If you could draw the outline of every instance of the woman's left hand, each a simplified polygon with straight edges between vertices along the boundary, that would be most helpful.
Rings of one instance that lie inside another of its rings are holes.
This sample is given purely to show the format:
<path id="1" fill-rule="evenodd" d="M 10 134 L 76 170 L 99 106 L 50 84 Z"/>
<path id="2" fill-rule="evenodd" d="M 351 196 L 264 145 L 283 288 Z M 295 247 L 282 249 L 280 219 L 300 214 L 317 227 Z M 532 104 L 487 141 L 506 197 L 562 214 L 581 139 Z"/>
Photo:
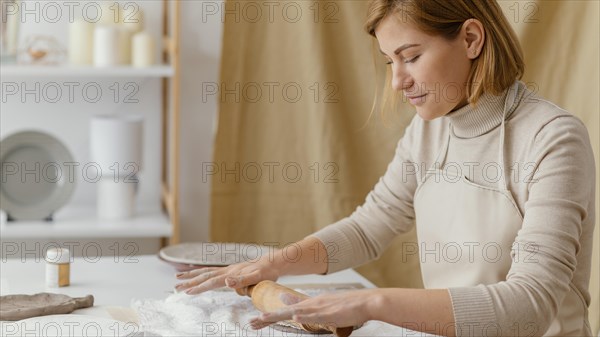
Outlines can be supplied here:
<path id="1" fill-rule="evenodd" d="M 275 312 L 268 313 L 264 313 L 250 321 L 251 325 L 253 329 L 261 329 L 275 322 L 287 320 L 293 320 L 299 323 L 316 323 L 340 328 L 354 326 L 358 326 L 369 320 L 375 319 L 374 314 L 379 302 L 379 296 L 377 296 L 377 289 L 367 289 L 340 293 L 322 295 L 303 300 L 300 300 L 292 295 L 284 294 L 281 300 L 288 306 Z"/>

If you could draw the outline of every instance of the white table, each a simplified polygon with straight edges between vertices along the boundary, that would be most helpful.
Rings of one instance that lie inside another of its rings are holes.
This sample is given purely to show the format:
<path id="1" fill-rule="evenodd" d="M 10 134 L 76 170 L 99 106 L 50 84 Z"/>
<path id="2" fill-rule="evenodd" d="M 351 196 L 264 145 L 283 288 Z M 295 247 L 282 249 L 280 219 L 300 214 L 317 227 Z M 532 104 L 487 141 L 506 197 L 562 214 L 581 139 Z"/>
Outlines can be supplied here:
<path id="1" fill-rule="evenodd" d="M 107 319 L 134 323 L 134 331 L 143 334 L 137 327 L 138 318 L 134 310 L 129 308 L 133 299 L 154 299 L 161 300 L 173 293 L 174 285 L 179 282 L 175 277 L 176 272 L 173 267 L 161 261 L 155 256 L 137 256 L 128 258 L 124 257 L 105 257 L 94 259 L 75 258 L 71 266 L 71 286 L 59 288 L 49 288 L 45 286 L 45 260 L 31 257 L 24 260 L 18 259 L 1 259 L 0 264 L 0 295 L 19 294 L 33 294 L 41 292 L 52 292 L 65 294 L 74 297 L 79 297 L 91 294 L 96 298 L 94 308 L 76 310 L 76 314 L 85 315 L 96 322 Z M 315 275 L 283 277 L 278 280 L 279 283 L 292 285 L 305 284 L 357 283 L 369 288 L 376 286 L 353 270 L 346 270 L 330 275 Z M 389 336 L 432 336 L 425 333 L 417 332 L 376 321 L 370 321 L 351 335 L 356 337 Z M 20 326 L 17 331 L 30 331 Z M 44 316 L 51 320 L 56 316 Z M 16 330 L 11 326 L 11 332 Z"/>
<path id="2" fill-rule="evenodd" d="M 3 259 L 0 264 L 0 295 L 19 294 L 33 294 L 41 292 L 49 292 L 65 294 L 74 297 L 80 297 L 90 294 L 94 295 L 95 305 L 104 306 L 129 306 L 132 299 L 142 299 L 146 298 L 163 299 L 173 292 L 174 285 L 179 282 L 175 277 L 176 271 L 173 267 L 161 261 L 155 256 L 135 256 L 131 257 L 115 256 L 96 259 L 75 258 L 71 266 L 71 286 L 59 288 L 49 288 L 45 286 L 45 260 L 32 257 L 24 259 Z M 375 287 L 373 284 L 353 270 L 346 270 L 330 275 L 313 275 L 281 277 L 278 282 L 284 284 L 319 283 L 360 283 L 366 287 Z"/>

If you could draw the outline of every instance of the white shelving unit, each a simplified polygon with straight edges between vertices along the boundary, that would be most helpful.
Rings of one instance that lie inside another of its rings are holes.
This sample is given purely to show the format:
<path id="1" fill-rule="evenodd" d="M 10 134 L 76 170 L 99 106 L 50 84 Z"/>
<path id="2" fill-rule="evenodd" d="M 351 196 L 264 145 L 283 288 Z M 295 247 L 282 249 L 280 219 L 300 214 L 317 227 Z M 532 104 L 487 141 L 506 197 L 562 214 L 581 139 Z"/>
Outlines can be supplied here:
<path id="1" fill-rule="evenodd" d="M 95 78 L 159 78 L 162 82 L 162 100 L 161 113 L 163 133 L 161 151 L 162 158 L 161 191 L 161 208 L 137 210 L 135 217 L 127 220 L 113 221 L 100 220 L 95 216 L 96 211 L 94 206 L 74 207 L 58 211 L 51 222 L 45 221 L 34 221 L 4 222 L 0 224 L 0 239 L 61 238 L 160 238 L 162 246 L 179 242 L 179 204 L 178 200 L 179 188 L 179 88 L 180 72 L 179 68 L 180 10 L 180 0 L 162 0 L 163 31 L 162 64 L 150 67 L 140 68 L 129 66 L 101 67 L 64 65 L 56 66 L 1 65 L 0 76 L 4 79 L 24 78 L 22 79 L 62 77 Z"/>
<path id="2" fill-rule="evenodd" d="M 152 78 L 161 77 L 170 77 L 174 75 L 174 68 L 169 65 L 160 65 L 143 68 L 139 68 L 128 66 L 102 67 L 84 66 L 59 65 L 55 66 L 41 66 L 3 65 L 0 69 L 0 75 L 3 77 L 34 77 L 38 78 L 43 77 L 92 77 L 96 78 L 109 77 L 124 77 L 131 78 L 148 77 Z"/>
<path id="3" fill-rule="evenodd" d="M 156 238 L 172 236 L 172 226 L 166 214 L 160 210 L 141 209 L 136 211 L 136 216 L 126 220 L 105 220 L 99 219 L 94 215 L 96 210 L 93 206 L 72 208 L 64 211 L 58 211 L 52 222 L 36 221 L 21 221 L 13 223 L 0 223 L 0 232 L 3 239 L 7 239 L 62 238 L 134 238 Z"/>

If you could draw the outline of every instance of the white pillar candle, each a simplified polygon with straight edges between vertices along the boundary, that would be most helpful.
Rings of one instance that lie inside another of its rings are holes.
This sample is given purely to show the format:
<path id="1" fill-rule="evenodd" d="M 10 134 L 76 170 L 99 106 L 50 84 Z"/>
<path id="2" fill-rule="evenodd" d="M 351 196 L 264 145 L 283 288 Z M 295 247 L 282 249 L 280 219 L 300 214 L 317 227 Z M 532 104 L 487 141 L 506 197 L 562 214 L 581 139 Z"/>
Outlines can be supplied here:
<path id="1" fill-rule="evenodd" d="M 136 182 L 126 179 L 126 177 L 119 177 L 116 180 L 112 177 L 104 177 L 97 182 L 97 214 L 100 219 L 113 220 L 131 218 L 135 212 L 135 206 Z"/>
<path id="2" fill-rule="evenodd" d="M 133 216 L 137 186 L 136 179 L 142 166 L 143 118 L 137 115 L 111 116 L 106 115 L 102 116 L 94 116 L 91 121 L 90 128 L 90 145 L 91 161 L 99 166 L 102 177 L 97 183 L 97 207 L 98 217 L 102 219 L 124 219 Z"/>
<path id="3" fill-rule="evenodd" d="M 122 12 L 122 21 L 121 23 L 123 27 L 129 30 L 134 34 L 139 32 L 143 30 L 144 26 L 144 17 L 143 12 L 138 5 L 133 5 L 133 3 L 129 3 L 129 5 L 126 5 Z"/>
<path id="4" fill-rule="evenodd" d="M 155 50 L 154 41 L 152 37 L 149 33 L 145 32 L 141 32 L 133 35 L 132 54 L 132 65 L 135 67 L 147 67 L 153 65 L 155 62 Z"/>
<path id="5" fill-rule="evenodd" d="M 91 160 L 99 165 L 102 171 L 102 175 L 110 177 L 125 175 L 130 175 L 139 171 L 142 165 L 143 120 L 141 116 L 131 115 L 125 116 L 94 116 L 91 121 L 90 130 L 90 144 Z"/>
<path id="6" fill-rule="evenodd" d="M 93 65 L 94 33 L 94 24 L 83 19 L 79 19 L 69 24 L 69 60 L 71 64 L 78 65 Z"/>
<path id="7" fill-rule="evenodd" d="M 122 9 L 120 5 L 115 1 L 101 1 L 101 17 L 97 23 L 103 25 L 117 25 L 121 23 L 122 19 Z"/>
<path id="8" fill-rule="evenodd" d="M 6 26 L 5 27 L 6 31 L 2 33 L 6 39 L 5 46 L 6 50 L 1 53 L 5 54 L 12 55 L 16 57 L 18 45 L 19 29 L 19 23 L 21 19 L 21 14 L 20 9 L 21 1 L 12 1 L 5 4 L 1 4 L 6 8 L 2 8 L 7 12 L 6 22 L 5 20 Z"/>
<path id="9" fill-rule="evenodd" d="M 132 58 L 131 54 L 132 44 L 132 37 L 133 33 L 129 30 L 123 27 L 119 27 L 119 55 L 120 61 L 119 63 L 123 65 L 127 65 L 131 64 L 131 60 Z"/>
<path id="10" fill-rule="evenodd" d="M 95 66 L 111 66 L 118 65 L 121 60 L 119 49 L 119 29 L 115 26 L 108 26 L 96 25 L 94 32 L 94 56 L 93 58 Z"/>

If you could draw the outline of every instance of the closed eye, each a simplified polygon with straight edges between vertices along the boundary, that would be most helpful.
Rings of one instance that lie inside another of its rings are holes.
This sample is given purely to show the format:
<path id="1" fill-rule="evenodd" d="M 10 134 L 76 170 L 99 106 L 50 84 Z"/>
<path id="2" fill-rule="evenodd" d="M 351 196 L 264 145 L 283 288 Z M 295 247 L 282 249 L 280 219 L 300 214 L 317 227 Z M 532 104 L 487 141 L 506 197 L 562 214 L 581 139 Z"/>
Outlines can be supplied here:
<path id="1" fill-rule="evenodd" d="M 402 61 L 405 63 L 413 63 L 421 56 L 419 55 L 416 56 L 410 59 Z"/>

